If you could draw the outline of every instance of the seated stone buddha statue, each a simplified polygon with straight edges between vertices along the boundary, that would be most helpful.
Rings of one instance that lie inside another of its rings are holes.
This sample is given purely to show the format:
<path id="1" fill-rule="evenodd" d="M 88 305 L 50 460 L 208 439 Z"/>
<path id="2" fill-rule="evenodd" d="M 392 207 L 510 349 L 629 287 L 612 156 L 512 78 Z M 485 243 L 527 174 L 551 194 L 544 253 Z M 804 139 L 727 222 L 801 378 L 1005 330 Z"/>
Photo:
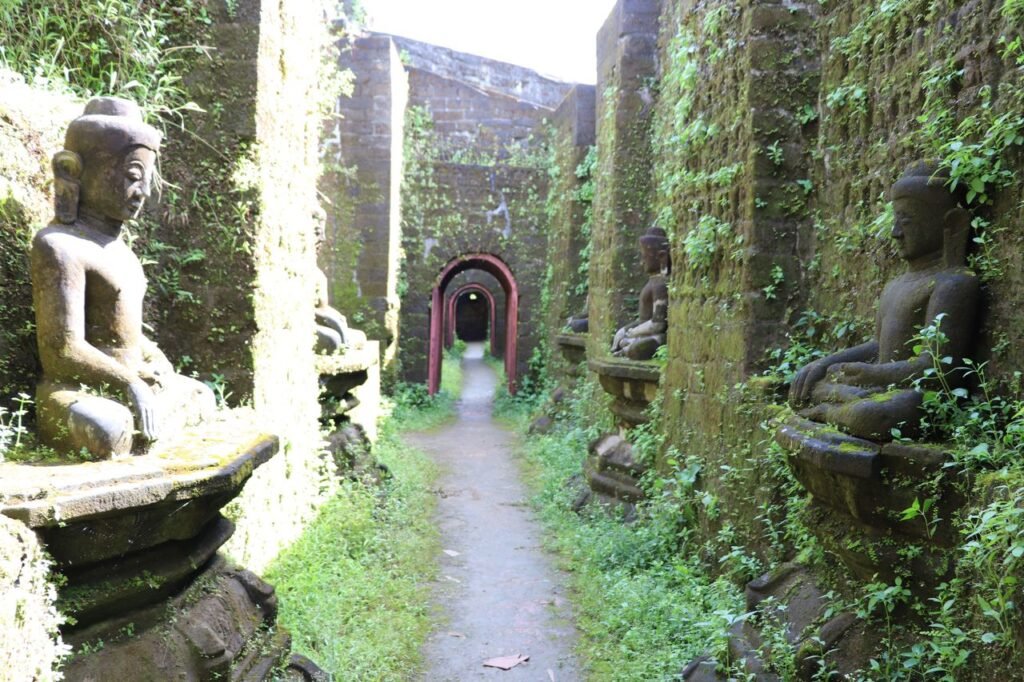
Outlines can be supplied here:
<path id="1" fill-rule="evenodd" d="M 971 219 L 962 202 L 947 188 L 949 178 L 933 165 L 919 162 L 909 167 L 892 189 L 894 224 L 892 233 L 908 271 L 887 284 L 882 293 L 877 313 L 875 340 L 811 362 L 798 372 L 790 388 L 790 402 L 804 418 L 831 424 L 852 435 L 875 441 L 891 440 L 896 428 L 901 436 L 912 437 L 919 435 L 922 395 L 915 385 L 936 362 L 931 351 L 914 354 L 914 341 L 926 327 L 938 323 L 939 358 L 952 358 L 951 368 L 960 366 L 970 351 L 976 333 L 979 284 L 977 277 L 964 264 Z M 946 377 L 952 388 L 965 384 L 963 373 L 952 371 Z"/>
<path id="2" fill-rule="evenodd" d="M 161 135 L 144 121 L 135 103 L 117 98 L 95 98 L 87 104 L 84 114 L 69 124 L 63 149 L 54 156 L 56 220 L 35 235 L 31 249 L 31 273 L 42 376 L 37 388 L 37 416 L 41 442 L 63 452 L 80 452 L 83 448 L 97 458 L 128 454 L 137 446 L 196 423 L 216 409 L 212 391 L 200 382 L 177 374 L 161 350 L 143 334 L 143 299 L 147 284 L 140 262 L 123 238 L 123 223 L 137 217 L 150 194 Z"/>
<path id="3" fill-rule="evenodd" d="M 623 356 L 636 360 L 647 360 L 652 358 L 659 347 L 666 343 L 668 296 L 667 276 L 670 271 L 670 256 L 669 241 L 664 230 L 658 227 L 650 227 L 639 240 L 641 263 L 650 277 L 640 293 L 637 319 L 618 330 L 613 339 L 611 350 L 614 356 Z"/>
<path id="4" fill-rule="evenodd" d="M 366 343 L 366 336 L 364 332 L 349 327 L 345 316 L 330 305 L 328 294 L 328 279 L 323 270 L 317 268 L 314 274 L 315 290 L 316 353 L 331 354 L 346 348 L 361 348 Z M 319 255 L 326 236 L 326 213 L 319 206 L 313 213 L 317 255 Z"/>

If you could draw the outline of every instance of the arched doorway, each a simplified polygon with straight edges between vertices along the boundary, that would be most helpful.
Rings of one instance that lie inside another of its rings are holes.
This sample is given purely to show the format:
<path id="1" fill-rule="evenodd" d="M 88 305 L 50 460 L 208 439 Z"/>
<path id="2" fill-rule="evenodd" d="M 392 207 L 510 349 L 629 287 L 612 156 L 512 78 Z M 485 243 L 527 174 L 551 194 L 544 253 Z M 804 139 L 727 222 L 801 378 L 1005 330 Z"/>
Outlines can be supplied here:
<path id="1" fill-rule="evenodd" d="M 497 357 L 498 353 L 497 333 L 498 328 L 496 324 L 497 306 L 493 293 L 483 284 L 472 282 L 459 287 L 454 293 L 447 297 L 447 304 L 445 308 L 445 348 L 451 348 L 455 341 L 458 316 L 458 306 L 460 299 L 470 294 L 476 294 L 482 297 L 488 307 L 490 348 L 491 355 Z"/>
<path id="2" fill-rule="evenodd" d="M 452 317 L 445 308 L 445 290 L 453 278 L 460 273 L 472 269 L 478 269 L 489 273 L 497 279 L 506 296 L 505 353 L 505 367 L 509 393 L 516 393 L 518 321 L 518 287 L 511 269 L 499 258 L 491 254 L 477 253 L 462 256 L 452 260 L 442 269 L 433 288 L 431 300 L 429 348 L 428 357 L 428 389 L 431 396 L 439 390 L 445 337 L 446 319 Z"/>

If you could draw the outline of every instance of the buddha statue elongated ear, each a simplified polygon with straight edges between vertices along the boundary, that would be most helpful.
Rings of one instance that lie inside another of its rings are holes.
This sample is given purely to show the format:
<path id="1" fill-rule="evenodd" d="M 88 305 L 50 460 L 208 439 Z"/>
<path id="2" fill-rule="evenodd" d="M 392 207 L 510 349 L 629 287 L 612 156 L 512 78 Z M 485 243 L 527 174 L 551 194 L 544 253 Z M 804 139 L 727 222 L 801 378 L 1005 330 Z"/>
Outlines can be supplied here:
<path id="1" fill-rule="evenodd" d="M 80 181 L 83 165 L 80 156 L 75 152 L 64 150 L 54 155 L 52 162 L 52 166 L 54 174 L 55 206 L 56 219 L 60 222 L 66 224 L 72 224 L 77 220 L 80 195 Z"/>
<path id="2" fill-rule="evenodd" d="M 947 267 L 963 267 L 966 263 L 966 254 L 970 236 L 971 222 L 969 211 L 958 206 L 946 212 L 944 217 L 943 248 L 944 262 Z"/>

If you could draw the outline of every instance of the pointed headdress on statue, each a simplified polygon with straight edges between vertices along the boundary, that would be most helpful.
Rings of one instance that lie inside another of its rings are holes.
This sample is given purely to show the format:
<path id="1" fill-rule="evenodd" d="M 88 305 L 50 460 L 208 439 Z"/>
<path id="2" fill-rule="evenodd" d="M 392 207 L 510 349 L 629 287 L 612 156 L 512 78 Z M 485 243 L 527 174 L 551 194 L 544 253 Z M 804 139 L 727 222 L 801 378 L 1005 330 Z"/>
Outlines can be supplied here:
<path id="1" fill-rule="evenodd" d="M 893 185 L 891 196 L 893 200 L 910 197 L 914 197 L 926 202 L 943 213 L 942 217 L 944 261 L 948 267 L 959 267 L 965 265 L 967 248 L 969 243 L 971 222 L 967 206 L 965 189 L 962 183 L 955 189 L 950 188 L 950 177 L 948 169 L 933 161 L 918 161 L 909 165 L 902 175 Z"/>
<path id="2" fill-rule="evenodd" d="M 132 148 L 143 147 L 159 152 L 161 132 L 144 122 L 140 108 L 133 101 L 112 97 L 97 97 L 88 102 L 82 115 L 71 122 L 66 132 L 64 149 L 55 155 L 52 162 L 54 176 L 56 220 L 69 224 L 77 220 L 80 194 L 80 181 L 83 173 L 118 161 Z"/>

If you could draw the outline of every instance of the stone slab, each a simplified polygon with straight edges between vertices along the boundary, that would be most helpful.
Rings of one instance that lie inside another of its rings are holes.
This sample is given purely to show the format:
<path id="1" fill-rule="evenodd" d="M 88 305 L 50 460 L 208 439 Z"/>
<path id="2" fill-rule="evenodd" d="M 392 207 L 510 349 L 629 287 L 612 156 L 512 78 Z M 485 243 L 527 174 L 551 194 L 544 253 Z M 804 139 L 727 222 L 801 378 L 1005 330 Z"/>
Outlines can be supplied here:
<path id="1" fill-rule="evenodd" d="M 62 567 L 86 565 L 146 549 L 168 541 L 193 538 L 240 490 L 256 468 L 270 459 L 279 449 L 278 437 L 262 433 L 255 414 L 247 410 L 234 410 L 220 413 L 216 419 L 160 442 L 147 455 L 96 462 L 42 466 L 8 463 L 0 464 L 0 513 L 23 522 L 39 532 L 50 553 Z"/>
<path id="2" fill-rule="evenodd" d="M 880 444 L 843 434 L 833 427 L 794 416 L 780 426 L 776 435 L 776 440 L 799 460 L 808 464 L 822 471 L 844 476 L 866 479 L 878 476 L 881 464 L 878 458 L 881 448 Z"/>
<path id="3" fill-rule="evenodd" d="M 593 358 L 588 361 L 589 368 L 600 376 L 606 376 L 624 380 L 641 381 L 657 385 L 660 379 L 662 371 L 658 365 L 652 362 L 645 362 L 629 360 L 621 360 L 606 358 Z"/>

